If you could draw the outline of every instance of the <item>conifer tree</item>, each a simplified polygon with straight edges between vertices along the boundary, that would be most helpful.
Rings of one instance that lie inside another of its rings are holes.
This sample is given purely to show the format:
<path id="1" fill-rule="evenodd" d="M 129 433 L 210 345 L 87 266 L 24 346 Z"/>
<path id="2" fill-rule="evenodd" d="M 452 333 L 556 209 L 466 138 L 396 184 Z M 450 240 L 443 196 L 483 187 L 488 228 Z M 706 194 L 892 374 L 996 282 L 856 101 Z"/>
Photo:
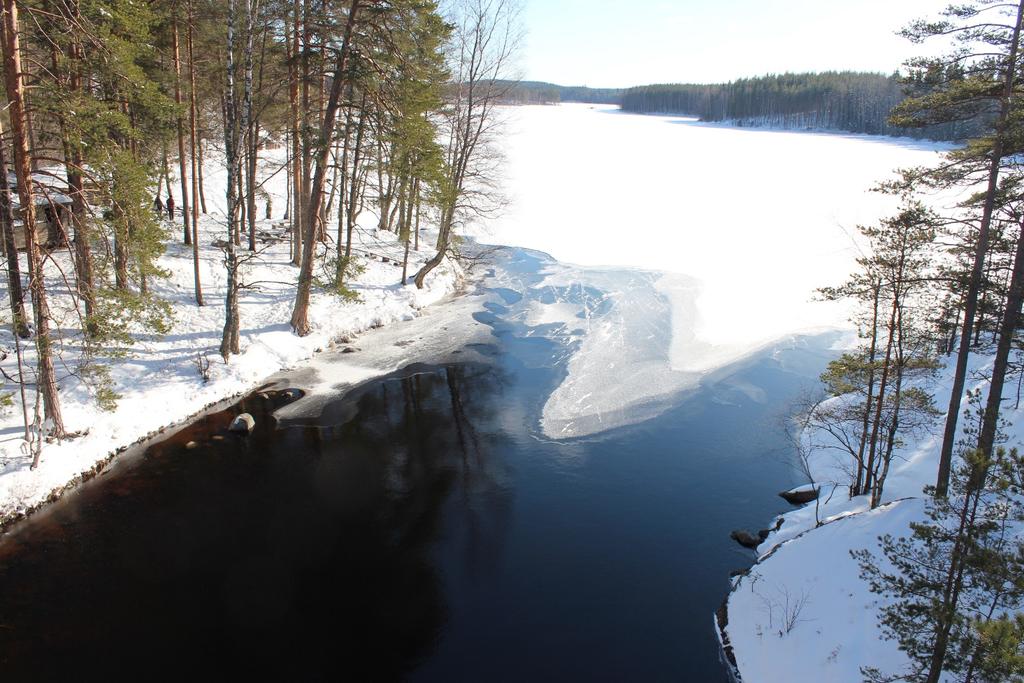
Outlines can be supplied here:
<path id="1" fill-rule="evenodd" d="M 18 6 L 15 0 L 4 0 L 2 7 L 3 16 L 0 25 L 0 41 L 4 58 L 4 74 L 14 153 L 14 166 L 22 212 L 29 271 L 29 285 L 35 322 L 35 346 L 37 357 L 37 392 L 41 395 L 45 419 L 49 422 L 49 434 L 55 438 L 63 438 L 66 434 L 62 416 L 54 367 L 54 350 L 50 327 L 50 315 L 42 261 L 36 241 L 36 220 L 28 126 L 22 69 Z M 38 451 L 33 467 L 38 463 Z"/>
<path id="2" fill-rule="evenodd" d="M 858 259 L 859 271 L 843 286 L 820 290 L 827 300 L 854 298 L 861 306 L 858 316 L 862 345 L 831 362 L 821 378 L 827 390 L 838 401 L 814 407 L 807 417 L 809 425 L 827 434 L 832 441 L 852 457 L 850 496 L 870 493 L 872 507 L 879 505 L 894 452 L 907 435 L 916 434 L 936 416 L 930 396 L 918 386 L 907 385 L 912 378 L 923 379 L 937 367 L 931 353 L 932 339 L 926 329 L 927 318 L 923 314 L 930 301 L 930 275 L 936 216 L 919 202 L 907 199 L 896 215 L 859 230 L 867 245 L 864 255 Z"/>
<path id="3" fill-rule="evenodd" d="M 29 327 L 24 305 L 24 297 L 20 265 L 14 231 L 15 216 L 13 207 L 12 192 L 9 183 L 9 170 L 5 145 L 0 126 L 0 231 L 2 231 L 3 249 L 6 256 L 8 291 L 15 334 L 22 339 L 27 339 L 30 335 Z"/>
<path id="4" fill-rule="evenodd" d="M 495 165 L 500 153 L 493 145 L 496 132 L 495 108 L 512 89 L 513 61 L 521 43 L 521 28 L 519 24 L 519 7 L 514 0 L 463 0 L 452 5 L 453 45 L 450 51 L 453 57 L 449 68 L 453 81 L 444 112 L 445 176 L 438 193 L 439 221 L 435 255 L 424 264 L 414 277 L 415 285 L 422 289 L 427 275 L 442 262 L 454 246 L 454 229 L 468 216 L 488 215 L 500 208 L 500 198 L 496 188 Z"/>
<path id="5" fill-rule="evenodd" d="M 911 536 L 898 538 L 888 535 L 879 538 L 885 563 L 866 549 L 853 552 L 872 591 L 892 600 L 880 612 L 883 636 L 896 641 L 910 660 L 908 671 L 884 672 L 866 666 L 864 672 L 869 681 L 901 680 L 928 683 L 938 683 L 944 671 L 958 675 L 967 680 L 983 681 L 1010 680 L 986 678 L 991 673 L 1020 665 L 1020 643 L 1007 643 L 1006 638 L 1018 632 L 1019 617 L 1013 616 L 1021 609 L 1024 596 L 1024 546 L 1007 529 L 1022 520 L 1018 485 L 1022 462 L 1017 452 L 1001 452 L 994 461 L 976 449 L 964 452 L 964 465 L 958 468 L 947 496 L 938 496 L 927 501 L 927 520 L 911 523 Z"/>
<path id="6" fill-rule="evenodd" d="M 985 188 L 978 198 L 981 209 L 971 268 L 962 307 L 963 312 L 953 385 L 948 408 L 935 490 L 936 495 L 945 495 L 952 464 L 952 458 L 972 339 L 999 188 L 1000 175 L 1007 156 L 1013 154 L 1019 84 L 1021 28 L 1024 23 L 1024 2 L 1006 3 L 993 0 L 976 0 L 947 8 L 941 21 L 916 21 L 904 30 L 904 35 L 916 43 L 937 37 L 954 40 L 958 48 L 951 54 L 936 58 L 924 58 L 910 61 L 912 75 L 928 86 L 925 93 L 907 99 L 896 108 L 891 119 L 899 125 L 920 126 L 991 117 L 991 133 L 948 155 L 951 163 L 944 164 L 939 173 L 924 173 L 932 184 L 947 186 L 972 186 L 981 181 Z"/>
<path id="7" fill-rule="evenodd" d="M 315 148 L 315 170 L 309 185 L 308 194 L 304 195 L 305 207 L 303 220 L 302 255 L 296 297 L 291 319 L 291 327 L 299 336 L 304 336 L 310 332 L 308 309 L 313 279 L 313 262 L 315 258 L 315 239 L 321 211 L 330 151 L 334 143 L 337 114 L 341 103 L 341 97 L 349 71 L 348 66 L 356 24 L 363 8 L 361 0 L 350 0 L 340 44 L 336 51 L 331 91 L 322 119 Z"/>
<path id="8" fill-rule="evenodd" d="M 227 172 L 226 195 L 228 224 L 226 238 L 223 242 L 224 258 L 227 277 L 225 300 L 225 319 L 219 353 L 226 362 L 232 354 L 240 353 L 238 296 L 239 290 L 239 261 L 236 246 L 240 203 L 237 191 L 237 184 L 240 171 L 240 135 L 239 110 L 236 93 L 235 44 L 235 0 L 227 0 L 227 25 L 225 50 L 226 60 L 226 79 L 224 91 L 224 128 L 225 164 Z M 245 0 L 247 18 L 251 13 L 252 0 Z"/>

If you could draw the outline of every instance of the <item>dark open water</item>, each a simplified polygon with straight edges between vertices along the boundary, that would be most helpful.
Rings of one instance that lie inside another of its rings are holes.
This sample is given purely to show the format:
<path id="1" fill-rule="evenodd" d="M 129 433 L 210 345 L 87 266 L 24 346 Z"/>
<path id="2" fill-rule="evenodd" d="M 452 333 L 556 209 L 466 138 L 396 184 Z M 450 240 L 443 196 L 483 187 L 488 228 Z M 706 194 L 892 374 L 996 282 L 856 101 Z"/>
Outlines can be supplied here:
<path id="1" fill-rule="evenodd" d="M 31 681 L 73 676 L 77 679 L 244 679 L 362 681 L 725 681 L 711 617 L 729 588 L 728 572 L 751 564 L 752 556 L 727 538 L 733 527 L 755 528 L 788 507 L 773 494 L 798 482 L 780 424 L 790 400 L 810 384 L 827 360 L 821 345 L 771 352 L 686 395 L 662 416 L 587 439 L 553 442 L 540 438 L 537 423 L 545 398 L 565 373 L 554 344 L 506 315 L 514 294 L 504 293 L 477 316 L 494 330 L 493 342 L 474 350 L 491 361 L 412 366 L 337 396 L 316 417 L 274 423 L 272 412 L 289 399 L 281 393 L 250 397 L 225 412 L 204 417 L 177 434 L 118 460 L 101 475 L 11 530 L 0 541 L 0 681 Z M 244 409 L 257 417 L 257 433 L 246 439 L 225 434 L 230 417 Z"/>

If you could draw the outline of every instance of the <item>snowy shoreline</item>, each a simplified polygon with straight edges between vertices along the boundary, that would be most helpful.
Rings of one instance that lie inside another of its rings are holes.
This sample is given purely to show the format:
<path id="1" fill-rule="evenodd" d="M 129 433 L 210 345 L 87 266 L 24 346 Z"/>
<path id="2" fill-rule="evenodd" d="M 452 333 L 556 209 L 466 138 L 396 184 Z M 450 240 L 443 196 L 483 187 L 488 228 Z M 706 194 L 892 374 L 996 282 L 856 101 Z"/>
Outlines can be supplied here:
<path id="1" fill-rule="evenodd" d="M 825 435 L 806 428 L 801 434 L 813 483 L 821 488 L 821 500 L 797 506 L 772 521 L 770 535 L 756 548 L 757 560 L 747 571 L 735 577 L 714 621 L 723 656 L 735 681 L 772 683 L 793 680 L 856 682 L 863 680 L 859 667 L 869 664 L 891 672 L 903 670 L 909 661 L 894 641 L 882 639 L 877 614 L 890 600 L 871 593 L 849 551 L 867 549 L 878 554 L 877 538 L 883 535 L 908 536 L 910 523 L 926 519 L 925 486 L 934 483 L 943 424 L 940 417 L 925 432 L 898 447 L 881 505 L 872 511 L 867 496 L 848 497 L 841 455 L 828 447 Z M 1009 403 L 1004 411 L 1006 445 L 1012 447 L 1024 442 L 1024 406 Z M 977 355 L 970 361 L 967 391 L 987 390 L 992 356 Z M 953 371 L 947 366 L 926 387 L 939 406 L 948 403 Z"/>
<path id="2" fill-rule="evenodd" d="M 431 230 L 422 230 L 420 250 L 409 252 L 409 285 L 401 285 L 403 245 L 393 233 L 376 231 L 376 217 L 367 211 L 356 231 L 353 245 L 361 270 L 346 285 L 356 297 L 352 299 L 315 287 L 309 308 L 313 332 L 298 338 L 287 325 L 294 299 L 296 269 L 291 263 L 286 223 L 279 218 L 257 220 L 261 251 L 244 269 L 243 278 L 251 286 L 242 293 L 240 303 L 242 353 L 224 364 L 217 352 L 223 324 L 226 277 L 217 240 L 227 228 L 222 206 L 215 200 L 199 221 L 200 269 L 206 306 L 195 305 L 192 249 L 172 240 L 158 264 L 169 276 L 149 282 L 152 293 L 169 304 L 174 316 L 170 331 L 161 337 L 140 329 L 132 330 L 135 341 L 124 357 L 98 357 L 92 360 L 109 374 L 112 389 L 120 396 L 114 411 L 103 411 L 96 398 L 96 388 L 81 371 L 84 355 L 77 305 L 62 276 L 72 268 L 67 248 L 52 251 L 45 271 L 61 354 L 56 366 L 65 426 L 77 437 L 44 445 L 39 468 L 31 470 L 32 455 L 26 441 L 18 388 L 7 385 L 15 404 L 0 413 L 0 529 L 52 501 L 98 471 L 131 446 L 191 420 L 219 404 L 253 391 L 275 373 L 308 362 L 315 354 L 366 330 L 417 317 L 422 309 L 456 293 L 464 276 L 461 266 L 447 259 L 428 277 L 424 289 L 416 289 L 410 277 L 433 254 Z M 278 206 L 284 206 L 285 176 L 276 172 L 283 160 L 267 155 L 259 168 Z M 29 409 L 34 402 L 31 371 L 35 362 L 32 345 L 24 347 Z M 208 195 L 215 199 L 223 185 L 223 169 L 216 169 L 208 175 Z M 0 363 L 9 378 L 19 375 L 13 350 Z M 163 221 L 169 236 L 180 236 L 181 222 Z M 13 337 L 9 328 L 0 333 L 0 344 L 13 349 Z"/>
<path id="3" fill-rule="evenodd" d="M 242 367 L 233 373 L 231 365 L 225 367 L 222 375 L 199 387 L 203 402 L 162 402 L 158 419 L 139 424 L 123 400 L 118 409 L 105 415 L 115 421 L 124 416 L 119 437 L 93 438 L 93 428 L 88 429 L 82 436 L 45 446 L 38 470 L 28 470 L 29 455 L 13 459 L 10 436 L 0 444 L 0 451 L 5 461 L 0 470 L 0 532 L 52 502 L 99 473 L 111 462 L 130 449 L 163 434 L 184 427 L 205 414 L 224 408 L 264 385 L 272 374 L 302 367 L 320 353 L 351 341 L 359 333 L 415 318 L 423 307 L 444 303 L 459 291 L 464 276 L 457 264 L 447 263 L 428 282 L 428 288 L 416 293 L 412 285 L 396 290 L 382 309 L 371 309 L 365 302 L 350 304 L 336 301 L 349 315 L 325 318 L 328 308 L 321 299 L 336 298 L 319 291 L 314 297 L 313 334 L 304 338 L 295 337 L 291 354 L 277 356 L 271 365 L 257 347 L 266 341 L 243 333 L 248 340 L 240 356 L 232 359 L 231 364 Z M 4 431 L 10 434 L 12 417 L 16 423 L 21 418 L 15 410 L 3 418 Z M 133 401 L 152 401 L 156 396 L 133 396 Z M 73 452 L 73 462 L 58 462 Z M 352 289 L 359 292 L 365 283 L 357 283 Z M 259 358 L 258 370 L 254 368 L 254 356 Z M 125 422 L 138 428 L 123 428 Z M 221 306 L 207 306 L 219 311 Z"/>

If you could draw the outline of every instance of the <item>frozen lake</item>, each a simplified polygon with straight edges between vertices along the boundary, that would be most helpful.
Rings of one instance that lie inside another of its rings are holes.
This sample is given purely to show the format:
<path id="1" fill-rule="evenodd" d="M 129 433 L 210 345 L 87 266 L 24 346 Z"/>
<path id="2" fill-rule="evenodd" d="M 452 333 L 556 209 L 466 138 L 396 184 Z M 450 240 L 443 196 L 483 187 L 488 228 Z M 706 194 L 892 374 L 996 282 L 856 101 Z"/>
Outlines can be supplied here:
<path id="1" fill-rule="evenodd" d="M 709 346 L 691 357 L 675 359 L 682 368 L 699 369 L 715 366 L 783 334 L 842 324 L 843 311 L 811 301 L 815 288 L 839 281 L 850 271 L 856 252 L 851 238 L 857 224 L 872 222 L 896 205 L 893 199 L 869 191 L 895 168 L 933 164 L 944 145 L 894 138 L 737 128 L 701 123 L 679 117 L 626 114 L 605 105 L 567 105 L 506 108 L 508 211 L 479 233 L 481 241 L 539 249 L 568 264 L 633 267 L 683 274 L 695 279 L 697 293 L 696 319 L 687 322 Z"/>
<path id="2" fill-rule="evenodd" d="M 785 336 L 845 327 L 846 307 L 814 300 L 816 288 L 841 282 L 854 267 L 856 225 L 872 223 L 895 208 L 895 199 L 870 191 L 896 168 L 934 164 L 944 144 L 881 137 L 741 128 L 704 124 L 680 117 L 629 115 L 607 105 L 569 105 L 506 108 L 506 212 L 497 220 L 472 230 L 481 242 L 527 247 L 550 253 L 569 270 L 550 275 L 556 287 L 573 280 L 599 284 L 613 310 L 596 322 L 585 315 L 585 339 L 562 385 L 554 391 L 544 411 L 545 434 L 552 437 L 578 436 L 595 431 L 596 417 L 612 411 L 619 415 L 607 427 L 629 422 L 622 415 L 650 416 L 650 398 L 667 397 L 694 385 L 697 379 Z M 604 270 L 643 269 L 651 274 L 635 279 L 648 291 L 604 286 Z M 659 334 L 668 348 L 639 353 L 636 348 Z M 558 317 L 566 312 L 550 308 L 537 314 Z M 568 415 L 584 418 L 565 428 Z M 649 330 L 667 325 L 668 335 Z"/>

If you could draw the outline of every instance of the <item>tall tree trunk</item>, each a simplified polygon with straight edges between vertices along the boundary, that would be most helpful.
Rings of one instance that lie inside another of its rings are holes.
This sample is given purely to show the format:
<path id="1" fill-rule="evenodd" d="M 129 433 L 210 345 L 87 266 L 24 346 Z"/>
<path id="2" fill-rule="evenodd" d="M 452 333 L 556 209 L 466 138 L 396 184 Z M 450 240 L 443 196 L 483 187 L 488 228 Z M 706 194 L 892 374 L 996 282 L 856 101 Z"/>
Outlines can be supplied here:
<path id="1" fill-rule="evenodd" d="M 964 305 L 964 315 L 950 400 L 947 413 L 935 490 L 938 497 L 947 495 L 961 402 L 964 389 L 971 338 L 989 241 L 990 226 L 994 209 L 1002 159 L 1004 155 L 1004 136 L 1014 95 L 1014 87 L 1016 80 L 1018 48 L 1024 16 L 1024 1 L 1018 6 L 1009 55 L 1007 60 L 1000 111 L 996 124 L 996 133 L 991 155 L 986 193 L 972 269 Z"/>
<path id="2" fill-rule="evenodd" d="M 302 197 L 304 193 L 301 164 L 302 150 L 302 136 L 299 109 L 299 70 L 298 63 L 300 47 L 299 36 L 299 25 L 301 13 L 301 0 L 294 0 L 293 7 L 292 37 L 289 64 L 289 98 L 291 110 L 291 140 L 292 144 L 291 157 L 292 183 L 291 217 L 292 227 L 292 264 L 297 266 L 301 264 L 303 225 Z"/>
<path id="3" fill-rule="evenodd" d="M 239 353 L 238 266 L 238 258 L 235 241 L 239 212 L 237 192 L 237 178 L 240 168 L 238 160 L 239 127 L 237 118 L 238 110 L 235 100 L 234 30 L 235 12 L 235 0 L 227 0 L 226 92 L 225 97 L 225 144 L 227 175 L 226 192 L 229 226 L 225 248 L 225 263 L 227 278 L 225 302 L 225 321 L 219 353 L 227 361 L 230 355 Z M 252 0 L 246 0 L 248 25 L 250 13 L 249 8 Z"/>
<path id="4" fill-rule="evenodd" d="M 353 32 L 360 6 L 361 0 L 351 0 L 341 48 L 338 53 L 335 72 L 329 99 L 326 107 L 318 145 L 315 171 L 310 189 L 308 208 L 306 212 L 306 221 L 303 252 L 296 298 L 291 321 L 292 328 L 298 335 L 303 336 L 309 333 L 308 308 L 312 282 L 313 262 L 315 251 L 315 229 L 323 198 L 323 190 L 328 164 L 328 159 L 333 140 L 336 117 L 347 68 Z"/>
<path id="5" fill-rule="evenodd" d="M 414 244 L 414 251 L 419 251 L 420 220 L 421 212 L 421 190 L 419 181 L 418 180 L 416 185 L 415 208 Z"/>
<path id="6" fill-rule="evenodd" d="M 71 203 L 71 217 L 75 257 L 76 288 L 78 295 L 84 306 L 85 322 L 84 327 L 88 335 L 95 332 L 94 308 L 94 293 L 89 225 L 87 220 L 82 173 L 84 162 L 81 144 L 69 134 L 67 117 L 61 113 L 58 117 L 60 124 L 65 170 Z M 82 62 L 84 58 L 81 42 L 77 35 L 72 34 L 67 48 L 68 62 L 66 86 L 74 98 L 80 97 L 82 89 Z M 65 6 L 72 21 L 77 21 L 79 16 L 78 0 L 69 0 Z M 57 46 L 54 42 L 53 74 L 59 74 L 59 63 L 56 57 Z"/>
<path id="7" fill-rule="evenodd" d="M 252 252 L 257 251 L 256 228 L 257 214 L 256 199 L 258 151 L 259 124 L 251 122 L 249 126 L 250 132 L 247 159 L 247 193 L 246 197 L 248 226 L 248 249 Z M 251 102 L 248 103 L 249 114 L 251 117 Z"/>
<path id="8" fill-rule="evenodd" d="M 197 131 L 198 170 L 198 186 L 201 208 L 203 215 L 207 214 L 207 207 L 205 198 L 203 169 L 204 165 L 203 140 L 201 129 Z"/>
<path id="9" fill-rule="evenodd" d="M 352 89 L 350 85 L 349 90 L 349 103 L 346 107 L 344 131 L 341 142 L 340 177 L 338 184 L 339 195 L 337 217 L 337 227 L 335 277 L 336 286 L 340 288 L 343 282 L 345 269 L 344 244 L 344 228 L 349 181 L 349 155 L 353 118 L 353 108 L 351 102 L 351 95 Z"/>
<path id="10" fill-rule="evenodd" d="M 886 350 L 879 382 L 879 392 L 876 400 L 874 417 L 868 447 L 868 455 L 865 468 L 866 472 L 864 487 L 865 492 L 871 492 L 873 485 L 872 477 L 874 472 L 878 438 L 888 382 L 892 364 L 892 358 L 896 320 L 898 313 L 898 301 L 894 296 L 887 332 L 887 341 Z"/>
<path id="11" fill-rule="evenodd" d="M 200 194 L 198 190 L 199 185 L 197 175 L 198 162 L 197 155 L 198 150 L 197 129 L 197 105 L 193 42 L 194 17 L 194 9 L 193 0 L 187 0 L 188 27 L 187 32 L 187 46 L 190 88 L 190 126 L 190 144 L 191 184 L 193 203 Z M 200 259 L 198 229 L 198 212 L 193 205 L 192 218 L 192 232 L 194 287 L 195 301 L 198 306 L 204 306 L 201 281 Z"/>
<path id="12" fill-rule="evenodd" d="M 1010 284 L 1004 310 L 999 329 L 999 334 L 989 390 L 977 447 L 987 456 L 991 457 L 998 428 L 998 421 L 1004 383 L 1013 339 L 1018 327 L 1022 303 L 1024 299 L 1024 223 L 1022 223 L 1022 230 L 1017 242 Z"/>
<path id="13" fill-rule="evenodd" d="M 19 257 L 14 234 L 14 223 L 15 219 L 8 178 L 8 168 L 5 145 L 2 140 L 3 130 L 0 124 L 0 225 L 8 269 L 7 276 L 9 297 L 14 331 L 19 338 L 26 339 L 31 336 L 24 304 L 24 294 L 22 286 Z"/>
<path id="14" fill-rule="evenodd" d="M 161 177 L 163 179 L 167 194 L 167 197 L 171 197 L 172 193 L 171 185 L 169 175 L 169 163 L 166 139 L 162 143 L 162 154 Z M 159 193 L 160 184 L 158 180 L 158 197 Z M 163 216 L 161 211 L 161 220 Z M 166 208 L 166 204 L 162 205 Z"/>
<path id="15" fill-rule="evenodd" d="M 977 529 L 977 517 L 982 491 L 976 476 L 972 475 L 959 512 L 957 534 L 946 565 L 946 574 L 938 620 L 933 631 L 934 638 L 929 666 L 925 679 L 926 683 L 939 683 L 944 667 L 950 634 L 962 591 L 964 574 L 968 557 Z"/>
<path id="16" fill-rule="evenodd" d="M 864 456 L 867 441 L 874 394 L 875 372 L 874 365 L 876 361 L 877 349 L 878 320 L 880 296 L 880 283 L 874 286 L 872 292 L 872 309 L 871 338 L 868 357 L 868 380 L 865 404 L 862 420 L 861 432 L 856 459 L 857 463 L 857 472 L 853 495 L 858 495 L 865 493 L 863 486 L 866 478 Z"/>
<path id="17" fill-rule="evenodd" d="M 239 134 L 239 138 L 236 149 L 236 158 L 239 165 L 235 176 L 236 188 L 236 196 L 238 200 L 238 221 L 233 224 L 232 232 L 234 242 L 236 246 L 241 246 L 241 238 L 242 226 L 246 225 L 247 217 L 247 205 L 245 201 L 245 186 L 244 182 L 245 174 L 243 166 L 245 162 L 244 145 L 244 124 L 243 122 Z"/>
<path id="18" fill-rule="evenodd" d="M 440 265 L 447 253 L 448 246 L 450 242 L 450 234 L 453 217 L 450 209 L 443 207 L 438 231 L 437 246 L 437 251 L 431 258 L 427 260 L 414 277 L 414 283 L 418 289 L 422 289 L 425 283 L 425 278 L 432 270 Z"/>
<path id="19" fill-rule="evenodd" d="M 174 70 L 175 100 L 178 109 L 176 119 L 176 123 L 179 169 L 181 198 L 180 207 L 183 226 L 183 241 L 186 246 L 192 244 L 190 221 L 189 223 L 188 178 L 186 170 L 186 165 L 184 135 L 184 125 L 182 113 L 181 78 L 179 37 L 177 13 L 177 5 L 175 4 L 172 21 L 173 60 Z"/>
<path id="20" fill-rule="evenodd" d="M 24 101 L 25 118 L 27 133 L 27 143 L 31 159 L 30 164 L 30 168 L 33 173 L 39 171 L 39 162 L 36 156 L 38 149 L 37 133 L 33 118 L 34 114 L 33 110 L 28 101 L 28 92 L 23 95 Z M 25 71 L 22 75 L 22 84 L 30 80 L 26 77 L 29 72 L 27 66 Z"/>
<path id="21" fill-rule="evenodd" d="M 419 177 L 412 182 L 411 188 L 408 192 L 408 198 L 403 200 L 405 203 L 405 207 L 401 221 L 401 225 L 400 236 L 404 243 L 404 249 L 402 269 L 402 277 L 401 282 L 404 287 L 407 283 L 407 274 L 410 248 L 412 239 L 411 233 L 412 227 L 414 206 L 419 189 Z"/>
<path id="22" fill-rule="evenodd" d="M 366 113 L 367 95 L 364 91 L 360 108 L 360 119 L 357 125 L 353 153 L 352 167 L 348 190 L 348 199 L 346 205 L 346 226 L 344 262 L 338 265 L 340 269 L 348 269 L 352 256 L 352 241 L 354 229 L 360 210 L 360 187 L 366 185 L 360 179 L 363 148 L 363 140 L 366 123 Z M 344 278 L 344 272 L 339 270 L 338 277 L 338 283 L 342 282 Z"/>
<path id="23" fill-rule="evenodd" d="M 330 185 L 330 191 L 328 195 L 327 200 L 321 209 L 321 229 L 317 238 L 322 242 L 326 243 L 326 236 L 325 227 L 327 217 L 331 214 L 334 202 L 339 190 L 339 170 L 341 166 L 338 149 L 341 143 L 336 142 L 331 155 L 333 157 L 332 170 L 332 175 Z"/>
<path id="24" fill-rule="evenodd" d="M 3 0 L 3 34 L 0 38 L 4 49 L 4 73 L 8 102 L 8 112 L 11 124 L 15 169 L 26 237 L 29 271 L 29 283 L 36 325 L 37 377 L 37 390 L 42 396 L 45 418 L 51 422 L 51 436 L 62 439 L 65 435 L 53 362 L 53 347 L 49 327 L 49 311 L 41 258 L 35 238 L 35 208 L 31 174 L 31 157 L 28 150 L 28 138 L 18 28 L 18 10 L 15 0 Z"/>
<path id="25" fill-rule="evenodd" d="M 377 156 L 377 167 L 380 215 L 377 229 L 381 231 L 390 231 L 394 188 L 394 174 L 390 172 L 385 173 L 386 168 L 383 142 L 379 137 L 376 144 Z M 386 186 L 384 182 L 385 177 L 387 181 Z"/>
<path id="26" fill-rule="evenodd" d="M 871 509 L 876 508 L 880 505 L 893 453 L 900 424 L 900 413 L 902 405 L 902 391 L 906 361 L 903 342 L 904 337 L 903 310 L 901 304 L 897 322 L 896 336 L 897 334 L 895 369 L 895 375 L 892 385 L 892 408 L 887 429 L 885 448 L 880 459 L 880 472 L 874 475 L 874 485 L 871 492 Z"/>
<path id="27" fill-rule="evenodd" d="M 115 288 L 120 291 L 127 291 L 129 287 L 128 265 L 129 261 L 129 229 L 128 220 L 123 209 L 123 205 L 118 202 L 114 202 L 111 210 L 113 218 Z M 111 185 L 112 195 L 117 196 L 119 181 L 116 170 Z"/>
<path id="28" fill-rule="evenodd" d="M 310 0 L 302 0 L 302 48 L 300 54 L 301 82 L 300 137 L 301 145 L 301 172 L 303 193 L 299 196 L 303 226 L 303 238 L 300 243 L 304 253 L 307 248 L 313 248 L 313 243 L 305 241 L 305 235 L 310 225 L 315 227 L 318 213 L 308 214 L 312 179 L 311 175 L 312 159 L 311 155 L 312 135 L 310 85 L 310 57 L 312 38 L 310 10 Z"/>
<path id="29" fill-rule="evenodd" d="M 245 156 L 246 162 L 246 168 L 247 192 L 245 196 L 246 202 L 246 214 L 248 225 L 248 246 L 250 251 L 256 252 L 256 203 L 255 199 L 258 138 L 258 127 L 254 119 L 253 110 L 253 77 L 254 49 L 253 42 L 254 24 L 252 15 L 254 10 L 253 2 L 259 0 L 247 0 L 247 36 L 245 52 L 244 113 L 247 152 Z"/>

